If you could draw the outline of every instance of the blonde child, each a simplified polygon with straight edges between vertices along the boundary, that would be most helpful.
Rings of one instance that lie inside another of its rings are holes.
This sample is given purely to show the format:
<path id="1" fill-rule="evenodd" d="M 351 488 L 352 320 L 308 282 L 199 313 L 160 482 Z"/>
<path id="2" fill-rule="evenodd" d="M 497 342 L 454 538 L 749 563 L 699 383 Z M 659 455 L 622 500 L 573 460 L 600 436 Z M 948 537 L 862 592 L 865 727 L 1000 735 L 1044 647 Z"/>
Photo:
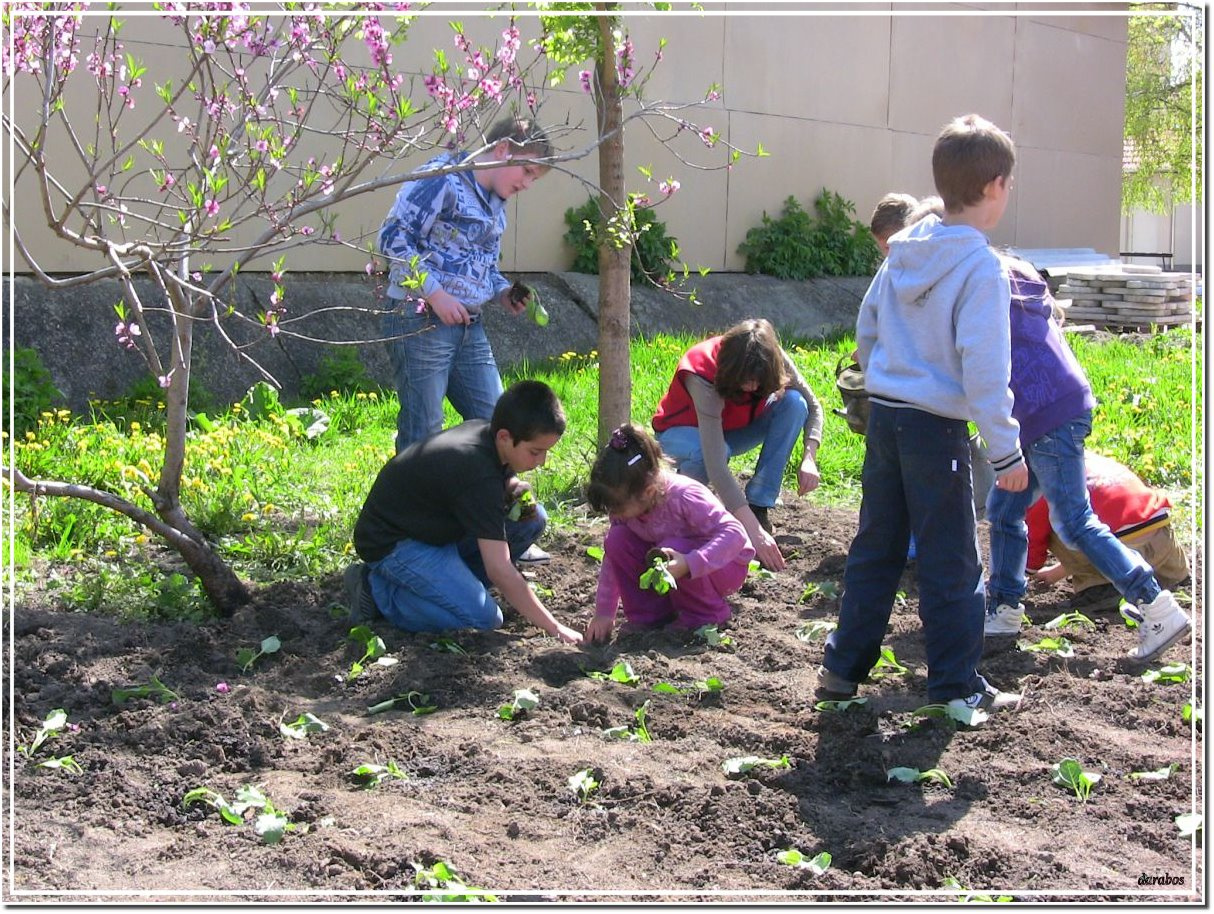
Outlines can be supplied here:
<path id="1" fill-rule="evenodd" d="M 666 469 L 666 459 L 656 441 L 645 430 L 630 424 L 617 428 L 594 464 L 586 493 L 591 508 L 610 516 L 594 616 L 583 635 L 586 642 L 609 640 L 620 604 L 629 625 L 648 629 L 670 623 L 673 627 L 688 630 L 729 620 L 732 611 L 725 597 L 741 588 L 755 552 L 744 528 L 703 483 Z M 664 594 L 641 586 L 640 577 L 649 567 L 652 550 L 662 553 L 676 585 Z"/>

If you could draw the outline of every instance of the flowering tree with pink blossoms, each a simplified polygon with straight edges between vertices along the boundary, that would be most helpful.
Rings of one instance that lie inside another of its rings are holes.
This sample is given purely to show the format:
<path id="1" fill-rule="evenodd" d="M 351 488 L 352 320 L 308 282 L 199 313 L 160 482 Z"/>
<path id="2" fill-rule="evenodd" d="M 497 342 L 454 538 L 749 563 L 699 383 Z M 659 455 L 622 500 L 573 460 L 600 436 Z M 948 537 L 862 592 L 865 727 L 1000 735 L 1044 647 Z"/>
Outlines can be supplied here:
<path id="1" fill-rule="evenodd" d="M 5 94 L 16 93 L 16 119 L 3 116 L 3 132 L 15 149 L 14 176 L 18 189 L 37 193 L 39 224 L 95 262 L 93 268 L 63 277 L 45 268 L 37 245 L 27 243 L 30 212 L 16 213 L 6 198 L 4 216 L 20 259 L 42 283 L 60 291 L 107 278 L 121 284 L 114 343 L 140 353 L 165 392 L 164 458 L 154 485 L 145 485 L 146 504 L 85 483 L 27 478 L 17 466 L 2 469 L 18 492 L 81 498 L 117 511 L 164 540 L 181 555 L 220 614 L 229 614 L 248 599 L 248 590 L 206 535 L 187 518 L 180 497 L 189 421 L 188 392 L 194 334 L 211 331 L 230 341 L 240 323 L 270 337 L 301 335 L 290 309 L 289 261 L 318 243 L 370 250 L 363 239 L 341 237 L 333 210 L 338 203 L 421 176 L 404 165 L 405 159 L 453 146 L 483 152 L 485 130 L 504 112 L 539 114 L 542 86 L 566 64 L 551 36 L 525 44 L 516 21 L 504 12 L 493 46 L 477 45 L 453 22 L 453 52 L 436 49 L 428 71 L 406 71 L 393 64 L 418 8 L 410 3 L 362 3 L 357 12 L 325 12 L 320 4 L 252 4 L 230 2 L 156 3 L 162 18 L 176 33 L 182 57 L 173 73 L 154 73 L 125 45 L 121 3 L 99 15 L 82 3 L 8 3 L 3 10 L 6 40 L 0 61 Z M 269 273 L 275 285 L 268 304 L 255 313 L 241 312 L 234 289 L 242 270 Z M 622 164 L 623 117 L 582 147 L 541 160 L 556 169 L 603 146 Z M 675 106 L 641 103 L 626 119 L 655 119 L 700 132 Z M 626 282 L 628 221 L 618 219 L 613 250 L 622 250 Z M 625 57 L 615 56 L 617 66 L 599 67 L 599 85 L 630 69 Z M 613 185 L 604 197 L 625 210 L 637 200 Z M 623 306 L 626 359 L 627 286 L 606 318 Z M 154 332 L 152 314 L 167 318 L 168 333 Z M 551 127 L 547 132 L 558 141 L 574 129 Z M 427 174 L 486 165 L 472 162 Z"/>

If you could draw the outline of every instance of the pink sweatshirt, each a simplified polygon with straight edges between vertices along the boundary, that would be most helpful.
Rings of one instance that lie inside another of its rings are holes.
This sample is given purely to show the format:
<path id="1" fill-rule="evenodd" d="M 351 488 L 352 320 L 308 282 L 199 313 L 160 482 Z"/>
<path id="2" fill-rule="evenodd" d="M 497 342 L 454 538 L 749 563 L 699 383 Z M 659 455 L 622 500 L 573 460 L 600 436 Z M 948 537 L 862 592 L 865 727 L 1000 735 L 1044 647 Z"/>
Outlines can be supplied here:
<path id="1" fill-rule="evenodd" d="M 691 579 L 702 577 L 733 563 L 748 565 L 755 552 L 741 523 L 725 509 L 719 499 L 703 484 L 689 477 L 667 472 L 664 476 L 666 497 L 649 512 L 626 520 L 611 520 L 612 525 L 623 524 L 639 537 L 656 547 L 676 539 L 689 540 L 697 544 L 694 549 L 685 550 Z M 596 613 L 613 615 L 620 600 L 620 589 L 615 577 L 614 563 L 604 560 L 596 597 Z M 638 576 L 646 569 L 637 567 L 634 574 Z"/>

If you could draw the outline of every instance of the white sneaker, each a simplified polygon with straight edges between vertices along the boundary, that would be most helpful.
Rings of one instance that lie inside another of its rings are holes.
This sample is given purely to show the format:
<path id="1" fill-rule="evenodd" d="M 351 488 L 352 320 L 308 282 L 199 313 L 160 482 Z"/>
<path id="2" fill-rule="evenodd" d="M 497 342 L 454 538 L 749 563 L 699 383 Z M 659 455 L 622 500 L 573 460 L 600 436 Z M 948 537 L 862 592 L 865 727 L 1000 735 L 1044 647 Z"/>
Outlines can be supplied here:
<path id="1" fill-rule="evenodd" d="M 1018 604 L 1014 607 L 1007 604 L 1001 604 L 986 614 L 984 626 L 984 635 L 991 636 L 1018 635 L 1020 631 L 1024 612 L 1024 604 Z"/>
<path id="2" fill-rule="evenodd" d="M 1152 602 L 1135 607 L 1128 603 L 1122 606 L 1121 615 L 1138 623 L 1139 644 L 1126 654 L 1132 660 L 1144 663 L 1152 662 L 1178 641 L 1187 636 L 1191 630 L 1190 620 L 1180 607 L 1170 591 L 1162 590 Z"/>
<path id="3" fill-rule="evenodd" d="M 533 544 L 517 557 L 516 562 L 521 565 L 527 565 L 546 564 L 551 561 L 551 555 L 537 545 Z"/>

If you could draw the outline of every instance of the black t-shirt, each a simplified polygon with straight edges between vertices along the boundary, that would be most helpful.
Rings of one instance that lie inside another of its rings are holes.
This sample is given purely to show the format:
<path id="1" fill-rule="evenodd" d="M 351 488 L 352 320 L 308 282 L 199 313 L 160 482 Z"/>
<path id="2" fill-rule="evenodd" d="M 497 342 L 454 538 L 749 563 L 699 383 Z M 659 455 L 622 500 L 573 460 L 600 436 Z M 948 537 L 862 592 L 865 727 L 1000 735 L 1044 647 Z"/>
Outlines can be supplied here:
<path id="1" fill-rule="evenodd" d="M 354 529 L 354 547 L 364 561 L 379 561 L 388 555 L 400 540 L 413 539 L 433 545 L 455 543 L 470 535 L 478 539 L 505 541 L 506 498 L 505 483 L 513 474 L 500 460 L 487 420 L 471 420 L 414 443 L 390 460 L 380 471 L 364 503 Z"/>

